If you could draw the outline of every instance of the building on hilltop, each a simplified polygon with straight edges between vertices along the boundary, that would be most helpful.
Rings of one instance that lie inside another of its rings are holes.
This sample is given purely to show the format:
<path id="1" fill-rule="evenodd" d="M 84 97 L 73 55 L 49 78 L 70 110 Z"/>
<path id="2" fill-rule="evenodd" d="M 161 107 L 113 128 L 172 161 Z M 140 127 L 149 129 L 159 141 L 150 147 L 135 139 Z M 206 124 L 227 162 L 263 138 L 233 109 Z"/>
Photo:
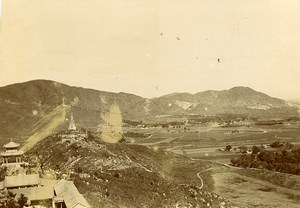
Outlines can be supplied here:
<path id="1" fill-rule="evenodd" d="M 4 174 L 4 178 L 1 179 L 0 184 L 0 195 L 9 191 L 15 194 L 19 198 L 22 194 L 28 198 L 27 205 L 35 206 L 40 207 L 63 208 L 90 208 L 90 207 L 85 198 L 81 195 L 72 181 L 48 179 L 42 179 L 38 173 L 32 174 L 26 174 L 26 163 L 22 161 L 23 151 L 19 151 L 18 149 L 20 145 L 12 141 L 4 145 L 5 151 L 0 153 L 3 158 L 3 162 L 2 166 L 8 167 L 7 168 Z M 82 133 L 78 132 L 72 128 L 74 130 L 68 135 L 76 135 L 76 140 L 80 139 L 86 135 Z M 73 116 L 71 116 L 71 123 L 72 125 Z M 73 122 L 74 126 L 76 124 Z"/>
<path id="2" fill-rule="evenodd" d="M 62 143 L 67 142 L 71 143 L 71 144 L 82 140 L 87 138 L 87 132 L 75 132 L 69 133 L 71 132 L 67 132 L 65 133 L 61 133 L 61 135 L 60 135 Z"/>
<path id="3" fill-rule="evenodd" d="M 77 130 L 74 119 L 73 118 L 73 113 L 71 113 L 70 122 L 69 121 L 68 131 L 76 131 Z"/>
<path id="4" fill-rule="evenodd" d="M 72 143 L 77 142 L 86 138 L 87 138 L 87 131 L 83 132 L 85 131 L 81 129 L 79 130 L 78 131 L 73 117 L 73 113 L 72 113 L 69 121 L 69 125 L 67 131 L 64 132 L 60 134 L 61 140 L 62 138 L 62 143 L 67 142 Z"/>
<path id="5" fill-rule="evenodd" d="M 17 143 L 16 143 L 11 140 L 10 142 L 4 145 L 5 151 L 0 153 L 3 159 L 3 166 L 14 166 L 18 164 L 21 164 L 22 162 L 23 151 L 18 150 L 18 147 L 21 145 Z"/>

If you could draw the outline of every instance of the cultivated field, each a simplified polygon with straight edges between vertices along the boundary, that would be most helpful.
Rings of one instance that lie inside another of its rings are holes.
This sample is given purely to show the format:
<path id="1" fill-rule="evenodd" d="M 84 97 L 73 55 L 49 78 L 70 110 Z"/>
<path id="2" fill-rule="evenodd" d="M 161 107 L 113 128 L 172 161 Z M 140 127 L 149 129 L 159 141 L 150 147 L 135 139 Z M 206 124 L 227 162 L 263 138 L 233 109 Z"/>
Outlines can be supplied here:
<path id="1" fill-rule="evenodd" d="M 211 173 L 215 185 L 214 192 L 222 195 L 229 199 L 232 202 L 237 204 L 241 207 L 246 207 L 250 208 L 259 207 L 280 208 L 284 207 L 295 208 L 299 207 L 300 199 L 300 176 L 292 176 L 288 174 L 278 173 L 261 170 L 247 170 L 225 167 L 221 168 L 215 168 Z"/>
<path id="2" fill-rule="evenodd" d="M 212 169 L 202 174 L 201 177 L 212 176 L 214 183 L 213 191 L 227 198 L 232 202 L 240 207 L 246 207 L 250 208 L 259 207 L 279 208 L 284 207 L 289 207 L 294 208 L 299 207 L 300 201 L 300 178 L 299 176 L 271 171 L 255 169 L 246 169 L 225 165 L 230 163 L 230 159 L 238 155 L 237 151 L 223 151 L 227 145 L 231 145 L 233 149 L 243 146 L 251 147 L 253 146 L 268 145 L 276 141 L 285 142 L 289 142 L 296 146 L 300 146 L 300 123 L 294 123 L 292 124 L 286 123 L 285 124 L 270 126 L 259 126 L 255 125 L 244 127 L 199 126 L 184 126 L 173 128 L 134 128 L 124 129 L 124 131 L 135 132 L 148 135 L 146 138 L 134 138 L 134 143 L 145 145 L 154 148 L 164 149 L 175 153 L 182 154 L 195 160 L 207 160 L 211 161 Z"/>
<path id="3" fill-rule="evenodd" d="M 135 138 L 134 143 L 167 150 L 176 153 L 185 155 L 194 158 L 201 158 L 215 161 L 223 163 L 229 163 L 230 159 L 236 155 L 237 153 L 233 151 L 231 152 L 220 151 L 220 150 L 230 144 L 233 148 L 237 148 L 243 146 L 251 147 L 255 145 L 257 146 L 270 144 L 276 141 L 285 142 L 289 142 L 295 145 L 299 145 L 300 141 L 300 123 L 285 124 L 270 126 L 260 126 L 254 125 L 247 127 L 244 126 L 240 127 L 200 126 L 202 125 L 194 126 L 178 126 L 174 128 L 164 128 L 160 127 L 144 128 L 125 128 L 124 132 L 133 132 L 150 135 L 145 138 Z"/>

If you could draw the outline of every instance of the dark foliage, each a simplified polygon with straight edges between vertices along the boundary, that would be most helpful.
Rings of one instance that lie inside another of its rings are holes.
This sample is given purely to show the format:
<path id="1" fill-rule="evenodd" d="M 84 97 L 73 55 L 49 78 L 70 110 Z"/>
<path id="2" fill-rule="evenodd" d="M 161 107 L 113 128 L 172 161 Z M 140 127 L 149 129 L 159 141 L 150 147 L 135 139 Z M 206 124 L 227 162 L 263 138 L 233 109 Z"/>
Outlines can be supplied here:
<path id="1" fill-rule="evenodd" d="M 238 158 L 232 158 L 231 163 L 235 166 L 237 166 L 247 168 L 261 168 L 271 170 L 298 175 L 300 175 L 300 148 L 289 151 L 285 150 L 275 152 L 269 151 L 262 151 L 258 152 L 256 151 L 250 155 L 243 155 Z"/>
<path id="2" fill-rule="evenodd" d="M 285 145 L 283 145 L 283 144 L 277 141 L 269 145 L 273 148 L 279 148 Z"/>
<path id="3" fill-rule="evenodd" d="M 12 192 L 9 191 L 5 194 L 1 194 L 0 207 L 1 208 L 22 208 L 27 204 L 28 198 L 23 194 L 21 194 L 16 200 L 16 194 L 15 194 Z"/>
<path id="4" fill-rule="evenodd" d="M 231 145 L 227 145 L 225 149 L 225 151 L 229 151 L 233 148 L 232 147 Z"/>

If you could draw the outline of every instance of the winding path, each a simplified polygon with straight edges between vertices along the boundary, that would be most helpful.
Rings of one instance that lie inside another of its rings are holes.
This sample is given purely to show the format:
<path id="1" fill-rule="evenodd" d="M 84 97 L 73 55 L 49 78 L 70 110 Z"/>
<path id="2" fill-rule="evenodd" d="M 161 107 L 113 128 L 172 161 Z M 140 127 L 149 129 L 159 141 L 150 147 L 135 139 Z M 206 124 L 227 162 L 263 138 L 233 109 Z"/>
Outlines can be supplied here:
<path id="1" fill-rule="evenodd" d="M 200 173 L 201 174 L 208 171 L 213 169 L 214 168 L 209 168 L 205 170 L 197 173 L 197 176 L 201 182 L 200 190 L 201 189 L 202 189 L 204 185 L 203 179 L 200 177 Z"/>

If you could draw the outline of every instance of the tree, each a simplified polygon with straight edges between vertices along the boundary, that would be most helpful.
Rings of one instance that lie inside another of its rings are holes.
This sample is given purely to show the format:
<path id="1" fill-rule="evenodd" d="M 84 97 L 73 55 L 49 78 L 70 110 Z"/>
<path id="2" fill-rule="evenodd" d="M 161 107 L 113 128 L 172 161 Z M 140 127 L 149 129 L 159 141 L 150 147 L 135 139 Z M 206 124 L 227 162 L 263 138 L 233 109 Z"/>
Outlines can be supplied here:
<path id="1" fill-rule="evenodd" d="M 259 153 L 260 152 L 260 148 L 256 146 L 253 146 L 253 148 L 252 153 L 255 154 Z"/>
<path id="2" fill-rule="evenodd" d="M 299 168 L 300 160 L 300 148 L 291 151 L 283 150 L 279 151 L 279 150 L 275 152 L 273 151 L 260 150 L 260 154 L 252 154 L 251 156 L 247 155 L 243 155 L 240 157 L 231 159 L 231 163 L 236 166 L 245 167 L 261 168 L 271 170 L 287 173 L 299 175 L 300 173 L 300 166 Z M 253 148 L 253 151 L 257 151 L 256 148 Z"/>
<path id="3" fill-rule="evenodd" d="M 8 199 L 8 201 L 6 202 L 6 206 L 4 207 L 11 208 L 17 208 L 18 206 L 14 198 L 12 198 Z"/>
<path id="4" fill-rule="evenodd" d="M 24 204 L 25 206 L 28 200 L 28 196 L 27 198 L 24 194 L 21 194 L 19 198 L 18 197 L 17 202 L 20 208 L 23 208 L 24 206 Z"/>
<path id="5" fill-rule="evenodd" d="M 11 198 L 15 198 L 16 194 L 10 191 L 8 191 L 8 196 Z"/>
<path id="6" fill-rule="evenodd" d="M 293 149 L 294 145 L 289 142 L 288 142 L 284 145 L 285 149 Z"/>
<path id="7" fill-rule="evenodd" d="M 247 153 L 247 149 L 249 149 L 245 146 L 240 146 L 242 147 L 237 147 L 239 148 L 241 153 Z"/>
<path id="8" fill-rule="evenodd" d="M 1 168 L 0 166 L 0 181 L 3 181 L 5 177 L 7 171 L 7 167 L 6 166 L 2 166 Z"/>
<path id="9" fill-rule="evenodd" d="M 231 145 L 227 145 L 225 149 L 225 151 L 229 151 L 233 148 L 232 147 Z"/>
<path id="10" fill-rule="evenodd" d="M 279 148 L 285 145 L 283 145 L 283 144 L 278 141 L 276 141 L 271 144 L 269 145 L 273 148 Z"/>

